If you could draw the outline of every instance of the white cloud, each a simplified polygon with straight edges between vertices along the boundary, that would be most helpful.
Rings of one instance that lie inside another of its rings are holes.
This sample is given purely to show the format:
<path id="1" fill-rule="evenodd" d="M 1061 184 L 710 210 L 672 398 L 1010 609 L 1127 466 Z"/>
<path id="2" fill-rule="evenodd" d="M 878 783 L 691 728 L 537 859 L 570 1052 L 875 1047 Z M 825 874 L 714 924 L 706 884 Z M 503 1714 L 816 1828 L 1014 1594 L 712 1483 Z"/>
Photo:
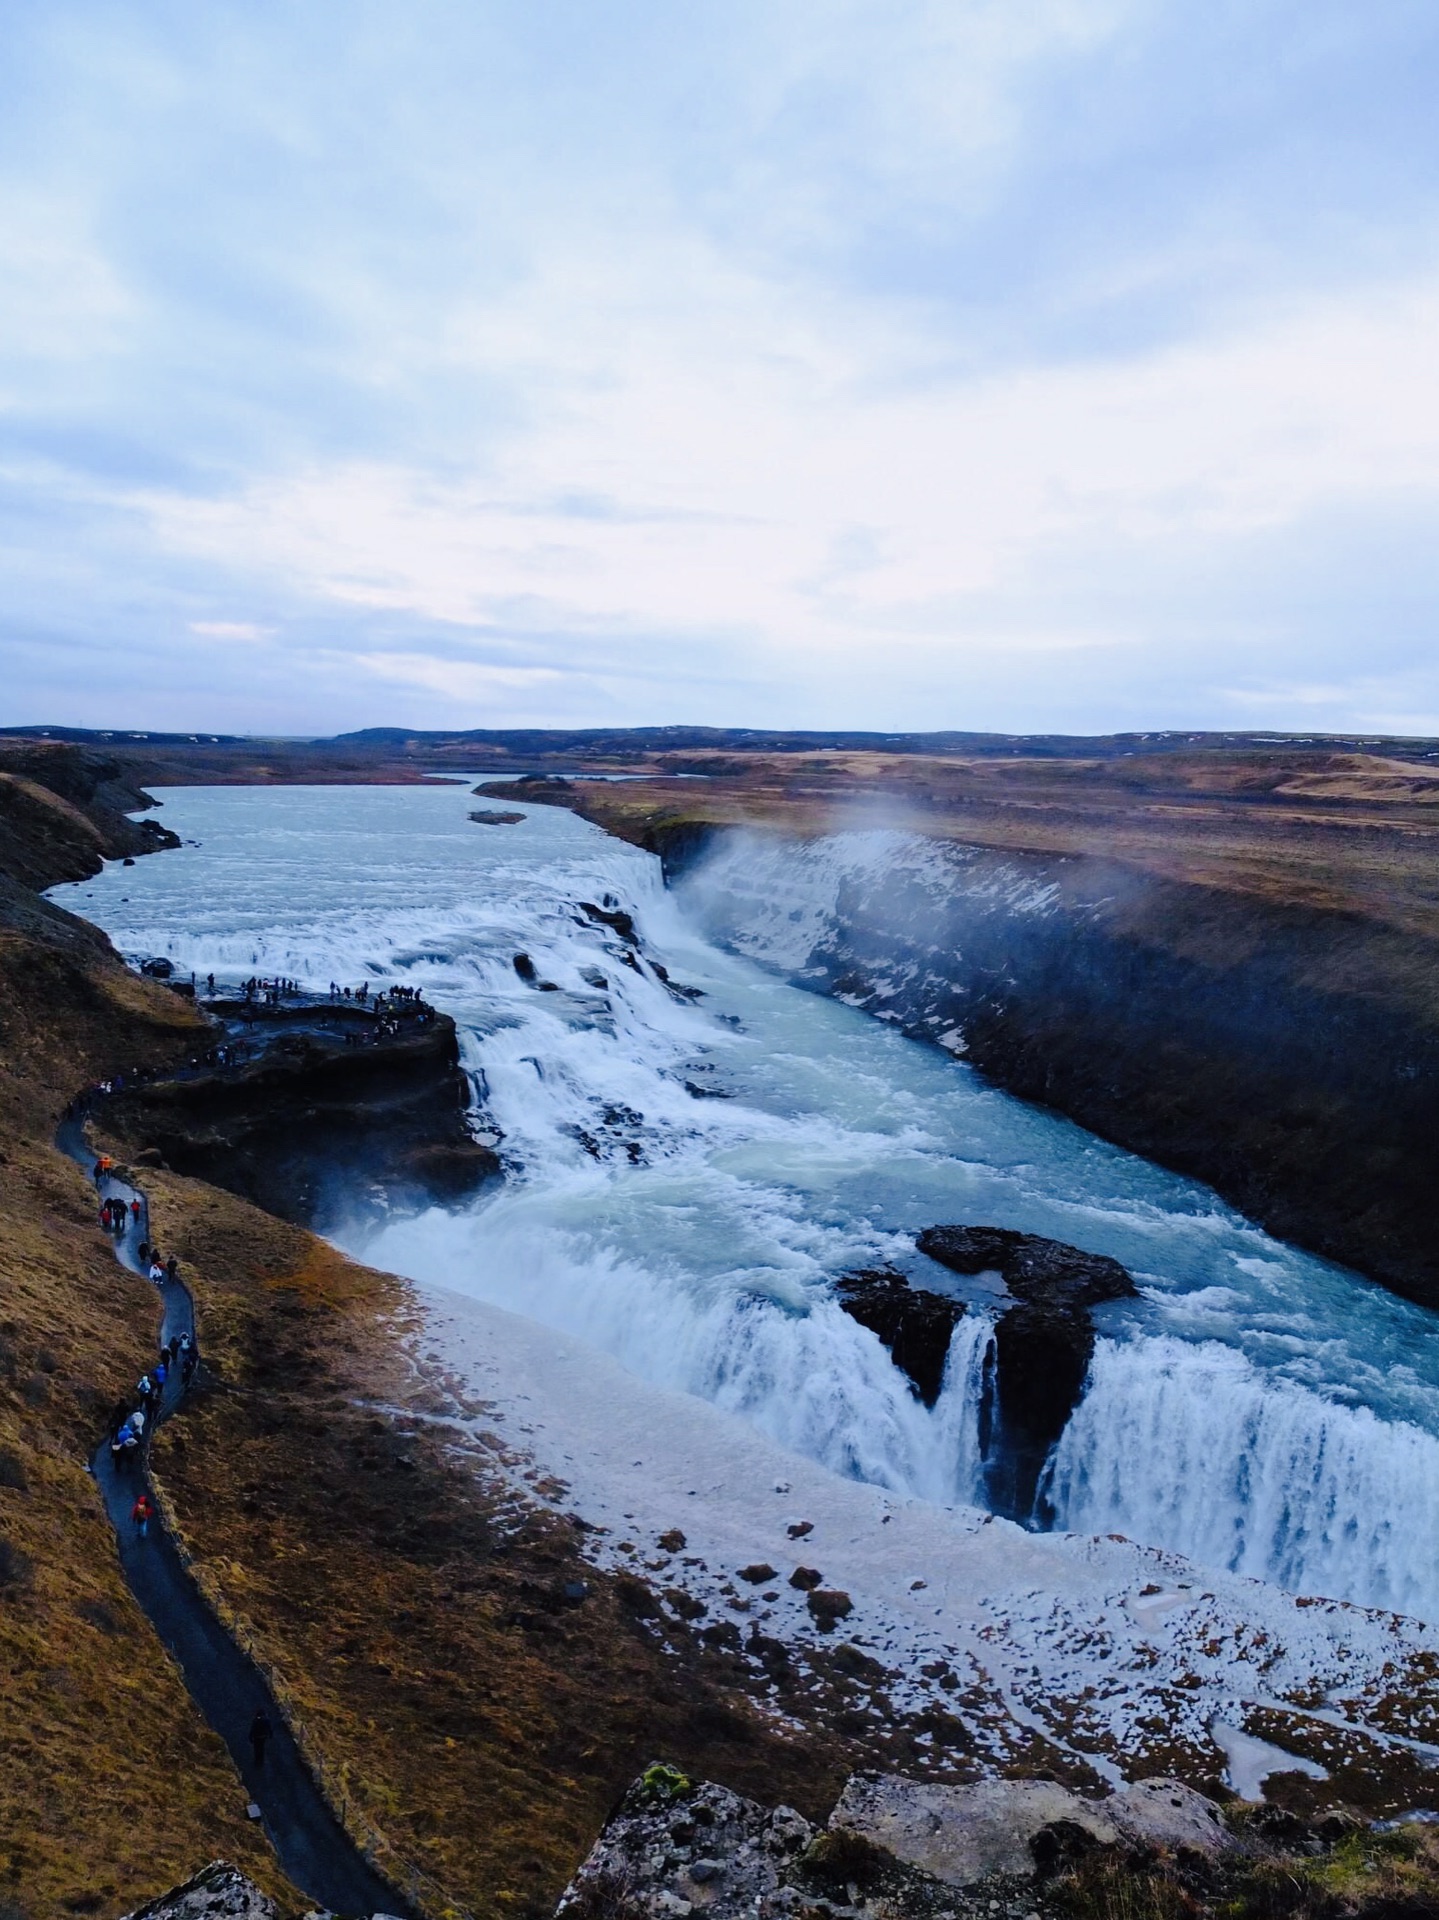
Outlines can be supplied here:
<path id="1" fill-rule="evenodd" d="M 265 478 L 231 499 L 148 493 L 142 503 L 158 542 L 176 556 L 242 564 L 260 580 L 315 600 L 505 635 L 663 633 L 700 643 L 740 633 L 809 657 L 871 652 L 877 643 L 1024 652 L 1126 639 L 1075 594 L 1072 627 L 1023 598 L 1056 554 L 1223 550 L 1223 543 L 1290 526 L 1328 506 L 1417 495 L 1439 501 L 1439 389 L 1431 375 L 1439 281 L 1314 302 L 1259 331 L 1161 350 L 1121 365 L 1081 364 L 974 378 L 919 378 L 932 342 L 871 307 L 822 333 L 801 302 L 692 258 L 683 313 L 655 315 L 633 275 L 622 300 L 552 277 L 471 326 L 467 353 L 477 376 L 526 342 L 535 397 L 528 424 L 475 472 L 436 473 L 401 463 L 343 462 Z M 994 597 L 1011 593 L 1014 615 L 995 632 Z M 576 494 L 604 510 L 563 510 Z"/>
<path id="2" fill-rule="evenodd" d="M 189 631 L 201 637 L 236 641 L 261 643 L 273 637 L 277 630 L 272 627 L 263 626 L 253 622 L 221 620 L 203 620 L 189 622 Z"/>

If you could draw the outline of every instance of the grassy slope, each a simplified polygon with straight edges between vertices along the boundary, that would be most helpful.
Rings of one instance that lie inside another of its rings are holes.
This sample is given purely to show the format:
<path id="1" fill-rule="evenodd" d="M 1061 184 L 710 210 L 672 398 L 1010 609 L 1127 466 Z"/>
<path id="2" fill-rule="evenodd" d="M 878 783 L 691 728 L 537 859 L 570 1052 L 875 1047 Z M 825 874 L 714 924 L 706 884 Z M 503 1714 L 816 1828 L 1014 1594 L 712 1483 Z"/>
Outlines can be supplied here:
<path id="1" fill-rule="evenodd" d="M 244 1816 L 245 1795 L 222 1747 L 205 1726 L 119 1576 L 110 1530 L 84 1464 L 109 1410 L 153 1352 L 153 1301 L 124 1278 L 94 1225 L 93 1195 L 84 1177 L 49 1144 L 64 1100 L 102 1066 L 164 1057 L 185 1041 L 195 1017 L 177 998 L 127 975 L 101 943 L 76 929 L 70 952 L 13 926 L 0 930 L 0 1132 L 6 1227 L 0 1238 L 0 1657 L 5 1702 L 0 1747 L 0 1896 L 29 1920 L 71 1912 L 120 1912 L 223 1852 L 292 1904 L 265 1842 Z"/>

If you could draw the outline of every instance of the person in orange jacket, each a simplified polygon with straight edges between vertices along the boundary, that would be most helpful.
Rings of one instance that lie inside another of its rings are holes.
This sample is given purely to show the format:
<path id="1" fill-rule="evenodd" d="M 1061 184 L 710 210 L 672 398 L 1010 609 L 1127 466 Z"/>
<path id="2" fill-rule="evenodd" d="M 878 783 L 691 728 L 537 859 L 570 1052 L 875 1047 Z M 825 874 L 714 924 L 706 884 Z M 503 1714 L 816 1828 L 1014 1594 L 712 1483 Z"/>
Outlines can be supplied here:
<path id="1" fill-rule="evenodd" d="M 141 1539 L 146 1537 L 149 1523 L 154 1513 L 153 1505 L 147 1492 L 142 1491 L 132 1505 L 131 1518 Z"/>

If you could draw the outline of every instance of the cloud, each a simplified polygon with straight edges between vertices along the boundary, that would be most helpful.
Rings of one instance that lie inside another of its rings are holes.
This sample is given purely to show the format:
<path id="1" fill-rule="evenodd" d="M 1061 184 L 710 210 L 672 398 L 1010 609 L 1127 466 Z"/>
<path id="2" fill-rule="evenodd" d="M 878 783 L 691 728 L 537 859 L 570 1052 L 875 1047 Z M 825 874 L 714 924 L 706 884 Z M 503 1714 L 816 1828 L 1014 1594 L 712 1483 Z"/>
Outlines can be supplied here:
<path id="1" fill-rule="evenodd" d="M 1381 0 L 1359 21 L 1335 0 L 1194 11 L 1169 0 L 841 0 L 634 7 L 320 4 L 297 13 L 216 8 L 155 21 L 63 0 L 0 27 L 0 586 L 13 718 L 153 723 L 157 704 L 184 706 L 184 724 L 312 731 L 405 713 L 406 724 L 577 719 L 1027 727 L 1283 722 L 1311 685 L 1336 689 L 1332 715 L 1439 707 L 1439 669 L 1424 659 L 1439 511 L 1439 404 L 1429 362 L 1439 306 L 1439 156 L 1422 79 L 1439 37 L 1432 9 Z M 98 647 L 128 663 L 118 690 L 74 671 Z"/>
<path id="2" fill-rule="evenodd" d="M 189 622 L 189 630 L 200 637 L 247 642 L 263 642 L 273 637 L 277 629 L 245 621 L 202 620 Z"/>

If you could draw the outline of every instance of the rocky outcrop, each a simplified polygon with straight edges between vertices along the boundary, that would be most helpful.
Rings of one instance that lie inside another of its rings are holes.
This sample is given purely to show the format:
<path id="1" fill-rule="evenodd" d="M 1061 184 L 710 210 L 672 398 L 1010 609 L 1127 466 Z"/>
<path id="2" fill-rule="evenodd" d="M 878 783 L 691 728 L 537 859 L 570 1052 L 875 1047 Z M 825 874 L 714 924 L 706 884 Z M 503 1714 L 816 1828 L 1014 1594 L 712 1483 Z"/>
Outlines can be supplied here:
<path id="1" fill-rule="evenodd" d="M 900 1272 L 889 1268 L 860 1270 L 839 1278 L 835 1292 L 844 1311 L 879 1337 L 898 1367 L 908 1376 L 925 1405 L 933 1407 L 940 1393 L 953 1330 L 966 1311 L 964 1303 L 932 1292 L 911 1287 Z"/>
<path id="2" fill-rule="evenodd" d="M 249 1878 L 227 1862 L 216 1859 L 187 1881 L 125 1916 L 125 1920 L 279 1920 L 276 1904 Z"/>
<path id="3" fill-rule="evenodd" d="M 918 1250 L 956 1273 L 972 1276 L 988 1271 L 998 1272 L 1014 1298 L 1037 1307 L 1065 1310 L 1136 1295 L 1137 1290 L 1127 1270 L 1118 1261 L 1044 1237 L 996 1227 L 954 1225 L 927 1227 L 915 1238 Z"/>
<path id="4" fill-rule="evenodd" d="M 1082 1394 L 1094 1348 L 1093 1305 L 1135 1295 L 1133 1279 L 1117 1261 L 1042 1237 L 994 1227 L 953 1225 L 926 1228 L 915 1238 L 918 1250 L 960 1275 L 999 1274 L 1012 1300 L 999 1303 L 995 1339 L 995 1406 L 981 1422 L 988 1496 L 997 1511 L 1021 1520 L 1050 1517 L 1035 1513 L 1038 1484 L 1047 1458 Z M 841 1308 L 878 1336 L 929 1407 L 938 1399 L 954 1328 L 966 1311 L 964 1302 L 913 1286 L 894 1268 L 857 1271 L 835 1282 Z"/>
<path id="5" fill-rule="evenodd" d="M 962 1787 L 880 1775 L 852 1775 L 825 1829 L 817 1829 L 789 1807 L 767 1808 L 713 1784 L 693 1785 L 672 1767 L 656 1763 L 633 1785 L 560 1901 L 556 1920 L 595 1920 L 617 1914 L 679 1920 L 697 1912 L 716 1920 L 771 1920 L 772 1916 L 847 1916 L 849 1920 L 938 1920 L 949 1915 L 1030 1915 L 1038 1884 L 1064 1873 L 1076 1860 L 1102 1853 L 1112 1872 L 1130 1869 L 1153 1901 L 1155 1877 L 1173 1861 L 1177 1877 L 1197 1871 L 1217 1884 L 1227 1867 L 1252 1856 L 1229 1829 L 1218 1806 L 1180 1783 L 1153 1778 L 1092 1801 L 1051 1780 L 993 1779 Z"/>
<path id="6" fill-rule="evenodd" d="M 390 1206 L 461 1199 L 501 1171 L 494 1148 L 472 1137 L 465 1118 L 471 1091 L 459 1062 L 455 1023 L 432 1009 L 397 1022 L 399 1031 L 377 1039 L 375 1018 L 356 1009 L 333 1005 L 231 1010 L 214 1047 L 197 1054 L 179 1074 L 126 1084 L 106 1096 L 97 1115 L 102 1128 L 136 1152 L 149 1152 L 174 1170 L 221 1185 L 288 1219 L 308 1225 L 374 1213 Z"/>
<path id="7" fill-rule="evenodd" d="M 83 880 L 99 872 L 105 859 L 128 858 L 180 844 L 177 836 L 154 820 L 130 820 L 128 813 L 157 803 L 133 782 L 117 760 L 78 747 L 19 741 L 0 743 L 0 874 L 26 888 L 39 890 L 67 881 Z"/>

